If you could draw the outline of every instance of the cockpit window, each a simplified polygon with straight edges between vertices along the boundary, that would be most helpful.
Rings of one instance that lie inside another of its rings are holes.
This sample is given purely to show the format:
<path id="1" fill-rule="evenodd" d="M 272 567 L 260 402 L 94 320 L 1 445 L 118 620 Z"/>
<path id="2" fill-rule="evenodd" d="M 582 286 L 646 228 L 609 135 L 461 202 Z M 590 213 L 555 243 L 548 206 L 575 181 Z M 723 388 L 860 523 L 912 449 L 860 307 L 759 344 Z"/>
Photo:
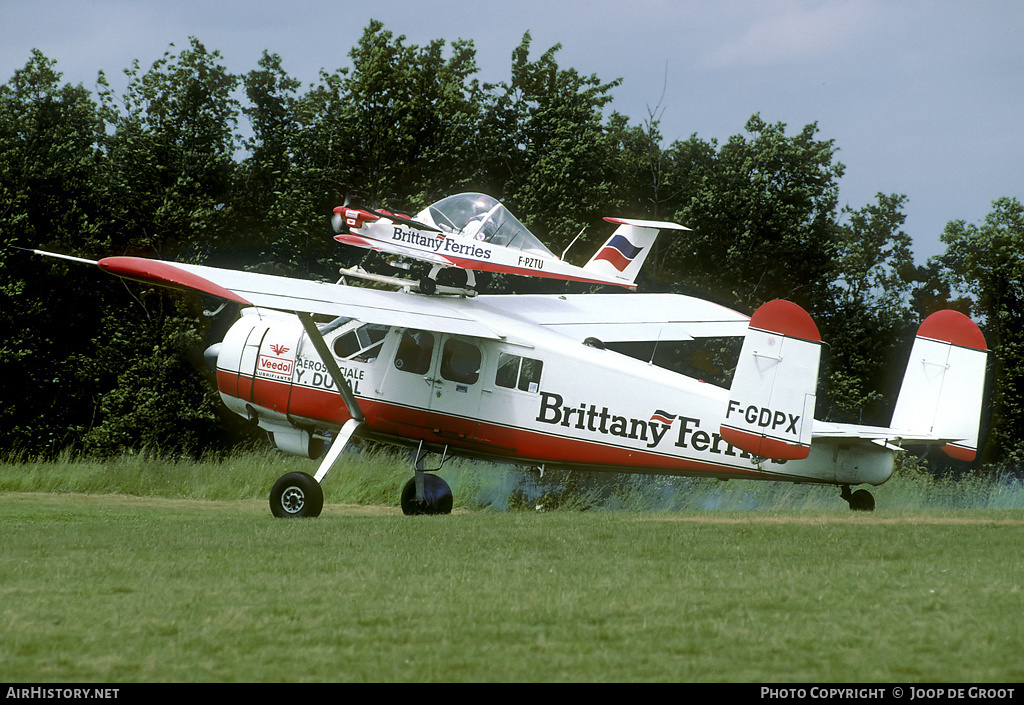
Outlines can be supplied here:
<path id="1" fill-rule="evenodd" d="M 378 324 L 366 324 L 352 331 L 347 332 L 335 339 L 333 346 L 334 354 L 339 358 L 363 362 L 371 362 L 377 358 L 389 328 Z"/>
<path id="2" fill-rule="evenodd" d="M 479 193 L 466 193 L 448 197 L 435 203 L 417 217 L 432 223 L 446 232 L 455 233 L 493 244 L 551 257 L 555 257 L 503 204 L 488 195 Z"/>

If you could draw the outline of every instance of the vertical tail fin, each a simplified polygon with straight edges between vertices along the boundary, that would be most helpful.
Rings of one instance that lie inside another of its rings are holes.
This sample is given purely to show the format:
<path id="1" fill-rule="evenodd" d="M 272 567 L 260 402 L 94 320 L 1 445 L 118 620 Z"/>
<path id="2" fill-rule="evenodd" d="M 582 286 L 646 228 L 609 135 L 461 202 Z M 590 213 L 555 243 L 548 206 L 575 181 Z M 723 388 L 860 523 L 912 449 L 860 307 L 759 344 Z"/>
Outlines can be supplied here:
<path id="1" fill-rule="evenodd" d="M 952 310 L 943 310 L 931 315 L 919 326 L 890 426 L 895 430 L 902 430 L 915 435 L 927 435 L 950 440 L 942 449 L 952 458 L 969 461 L 976 457 L 987 360 L 987 345 L 982 333 L 976 324 L 964 315 Z"/>
<path id="2" fill-rule="evenodd" d="M 720 436 L 729 443 L 760 457 L 778 460 L 793 460 L 806 458 L 810 450 L 820 354 L 821 341 L 818 329 L 808 314 L 795 304 L 781 299 L 763 304 L 751 317 L 729 394 L 729 400 L 720 429 Z"/>
<path id="3" fill-rule="evenodd" d="M 657 221 L 610 218 L 604 220 L 620 225 L 584 267 L 585 270 L 608 277 L 622 280 L 624 284 L 632 285 L 651 250 L 660 229 L 689 230 L 689 228 L 673 223 Z"/>

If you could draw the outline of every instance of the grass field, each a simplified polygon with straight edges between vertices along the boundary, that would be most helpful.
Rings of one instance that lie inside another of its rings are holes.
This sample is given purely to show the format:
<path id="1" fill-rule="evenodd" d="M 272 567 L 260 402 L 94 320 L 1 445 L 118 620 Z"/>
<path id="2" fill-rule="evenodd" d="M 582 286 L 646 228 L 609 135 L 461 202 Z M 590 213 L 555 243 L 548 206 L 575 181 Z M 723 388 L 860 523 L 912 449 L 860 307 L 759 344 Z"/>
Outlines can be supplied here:
<path id="1" fill-rule="evenodd" d="M 877 490 L 878 512 L 853 515 L 831 490 L 751 483 L 577 482 L 526 483 L 517 474 L 453 467 L 448 478 L 461 501 L 452 517 L 403 517 L 394 505 L 406 472 L 378 455 L 354 460 L 352 472 L 327 478 L 327 505 L 319 520 L 284 521 L 271 518 L 264 495 L 276 476 L 296 467 L 284 456 L 256 454 L 201 464 L 133 459 L 110 463 L 0 464 L 0 680 L 8 682 L 498 681 L 1019 682 L 1024 678 L 1024 572 L 1019 559 L 1024 532 L 1020 484 L 961 483 L 962 490 L 914 477 L 893 481 Z M 740 509 L 703 509 L 686 505 L 688 493 L 699 504 Z"/>

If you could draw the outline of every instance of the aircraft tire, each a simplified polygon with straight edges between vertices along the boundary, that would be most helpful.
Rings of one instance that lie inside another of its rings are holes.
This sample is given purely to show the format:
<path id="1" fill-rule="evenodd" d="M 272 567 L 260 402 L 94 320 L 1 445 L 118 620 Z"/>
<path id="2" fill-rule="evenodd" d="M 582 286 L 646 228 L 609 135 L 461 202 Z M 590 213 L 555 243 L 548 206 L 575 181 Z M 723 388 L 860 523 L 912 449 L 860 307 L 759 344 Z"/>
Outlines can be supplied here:
<path id="1" fill-rule="evenodd" d="M 873 496 L 868 490 L 861 489 L 852 493 L 848 501 L 851 510 L 856 511 L 873 511 L 875 508 L 875 501 Z"/>
<path id="2" fill-rule="evenodd" d="M 424 474 L 424 500 L 417 502 L 415 498 L 415 478 L 411 478 L 404 486 L 401 497 L 401 505 L 403 513 L 408 516 L 417 515 L 431 515 L 450 514 L 453 506 L 453 497 L 450 487 L 443 479 L 433 474 Z"/>
<path id="3" fill-rule="evenodd" d="M 295 518 L 316 517 L 320 515 L 323 505 L 323 493 L 322 488 L 316 480 L 308 474 L 303 472 L 292 472 L 284 475 L 275 482 L 271 491 L 269 501 L 272 514 L 278 518 Z"/>

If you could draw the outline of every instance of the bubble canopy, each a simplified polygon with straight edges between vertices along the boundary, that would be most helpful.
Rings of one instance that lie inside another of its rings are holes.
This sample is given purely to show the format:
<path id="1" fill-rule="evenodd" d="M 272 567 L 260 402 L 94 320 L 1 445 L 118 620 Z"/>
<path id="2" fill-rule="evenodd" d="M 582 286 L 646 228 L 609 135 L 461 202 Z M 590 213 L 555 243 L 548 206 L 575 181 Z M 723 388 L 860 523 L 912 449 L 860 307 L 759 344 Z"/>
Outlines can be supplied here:
<path id="1" fill-rule="evenodd" d="M 456 233 L 495 245 L 550 257 L 555 257 L 503 204 L 493 197 L 480 193 L 462 193 L 445 198 L 427 207 L 417 218 L 446 232 Z"/>

